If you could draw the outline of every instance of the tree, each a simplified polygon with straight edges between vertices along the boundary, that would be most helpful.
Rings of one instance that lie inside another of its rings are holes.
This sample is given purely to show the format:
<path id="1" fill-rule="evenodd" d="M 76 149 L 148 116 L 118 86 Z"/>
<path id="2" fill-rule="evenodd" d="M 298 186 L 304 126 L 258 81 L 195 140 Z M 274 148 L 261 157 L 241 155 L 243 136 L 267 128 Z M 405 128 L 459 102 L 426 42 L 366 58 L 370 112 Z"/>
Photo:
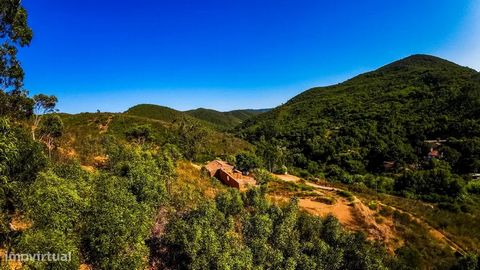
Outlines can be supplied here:
<path id="1" fill-rule="evenodd" d="M 25 91 L 16 91 L 4 92 L 0 88 L 0 116 L 7 116 L 11 118 L 18 119 L 25 119 L 30 117 L 33 113 L 33 107 L 34 101 L 26 95 L 29 94 Z"/>
<path id="2" fill-rule="evenodd" d="M 0 2 L 0 38 L 3 42 L 0 46 L 0 115 L 9 115 L 18 118 L 31 116 L 32 110 L 32 100 L 27 97 L 27 91 L 23 89 L 23 83 L 24 73 L 17 56 L 18 48 L 28 46 L 32 38 L 33 34 L 27 23 L 27 13 L 21 4 L 19 0 L 4 0 Z"/>
<path id="3" fill-rule="evenodd" d="M 189 160 L 194 160 L 201 151 L 204 146 L 205 139 L 208 135 L 208 131 L 203 127 L 195 123 L 191 123 L 188 119 L 183 119 L 178 125 L 178 145 L 183 151 L 185 157 Z"/>
<path id="4" fill-rule="evenodd" d="M 279 142 L 275 139 L 267 141 L 263 135 L 256 144 L 257 150 L 257 155 L 262 157 L 267 168 L 270 172 L 272 172 L 284 165 L 285 161 L 285 154 L 286 148 L 281 146 Z"/>
<path id="5" fill-rule="evenodd" d="M 236 163 L 236 168 L 244 173 L 247 173 L 261 166 L 261 159 L 256 156 L 252 154 L 246 153 L 241 153 L 243 154 L 239 154 L 235 157 Z"/>
<path id="6" fill-rule="evenodd" d="M 262 168 L 263 169 L 256 169 L 254 172 L 255 178 L 257 182 L 257 184 L 264 185 L 273 180 L 274 180 L 274 176 L 267 170 Z"/>
<path id="7" fill-rule="evenodd" d="M 170 269 L 239 269 L 252 269 L 252 255 L 249 248 L 244 245 L 241 240 L 241 236 L 235 231 L 235 225 L 232 218 L 226 218 L 224 214 L 216 208 L 215 204 L 207 202 L 199 206 L 199 208 L 188 213 L 183 217 L 173 219 L 167 226 L 167 232 L 164 238 L 165 246 L 168 250 L 166 257 L 161 258 Z"/>
<path id="8" fill-rule="evenodd" d="M 24 209 L 24 194 L 30 185 L 36 177 L 37 173 L 44 168 L 47 163 L 40 145 L 32 140 L 28 133 L 17 127 L 8 120 L 4 118 L 0 117 L 0 243 L 8 249 L 11 243 L 12 237 L 14 234 L 8 225 L 13 214 Z"/>
<path id="9" fill-rule="evenodd" d="M 36 135 L 35 137 L 35 132 L 38 127 L 43 116 L 49 113 L 55 112 L 55 108 L 56 104 L 58 101 L 56 97 L 52 95 L 50 96 L 42 94 L 38 94 L 33 97 L 34 104 L 33 109 L 34 117 L 34 121 L 32 127 L 32 137 L 35 141 Z"/>
<path id="10" fill-rule="evenodd" d="M 80 256 L 79 245 L 80 240 L 78 232 L 81 227 L 81 214 L 85 211 L 86 203 L 85 195 L 82 198 L 82 179 L 65 179 L 58 176 L 52 171 L 48 171 L 40 174 L 30 188 L 25 200 L 28 218 L 33 221 L 33 227 L 28 229 L 21 237 L 20 246 L 21 251 L 27 253 L 48 252 L 58 254 L 66 254 L 70 252 L 71 261 L 65 262 L 30 262 L 26 264 L 36 269 L 78 269 Z"/>
<path id="11" fill-rule="evenodd" d="M 135 195 L 129 192 L 124 182 L 121 178 L 112 176 L 106 174 L 102 174 L 95 179 L 93 194 L 87 210 L 84 217 L 86 225 L 83 234 L 83 238 L 86 260 L 97 269 L 123 269 L 127 270 L 132 269 L 144 269 L 146 264 L 146 260 L 148 253 L 145 242 L 149 234 L 149 230 L 153 219 L 146 210 L 145 205 L 138 203 Z"/>
<path id="12" fill-rule="evenodd" d="M 227 216 L 240 214 L 239 213 L 243 210 L 243 203 L 242 199 L 238 190 L 234 189 L 229 189 L 229 190 L 221 194 L 216 197 L 216 207 Z"/>
<path id="13" fill-rule="evenodd" d="M 28 261 L 23 264 L 24 269 L 53 270 L 72 270 L 79 269 L 80 265 L 80 253 L 78 241 L 72 234 L 66 234 L 58 230 L 47 228 L 42 229 L 31 229 L 22 234 L 20 243 L 19 244 L 19 252 L 30 254 L 35 254 L 39 252 L 46 254 L 47 253 L 54 254 L 57 256 L 63 254 L 64 258 L 60 257 L 57 261 Z"/>
<path id="14" fill-rule="evenodd" d="M 40 137 L 40 141 L 44 142 L 48 149 L 49 157 L 51 157 L 51 152 L 55 146 L 56 139 L 62 136 L 64 127 L 61 119 L 58 115 L 55 114 L 51 115 L 47 115 L 44 121 L 42 121 L 39 130 Z"/>
<path id="15" fill-rule="evenodd" d="M 125 133 L 128 140 L 133 141 L 136 143 L 141 145 L 153 139 L 151 126 L 147 125 L 139 125 L 132 128 Z"/>
<path id="16" fill-rule="evenodd" d="M 40 173 L 36 180 L 29 189 L 28 195 L 25 201 L 28 214 L 34 224 L 35 228 L 43 229 L 48 228 L 65 232 L 71 232 L 78 222 L 81 214 L 85 209 L 85 198 L 82 198 L 79 187 L 80 183 L 76 183 L 81 179 L 66 179 L 59 177 L 51 171 Z"/>

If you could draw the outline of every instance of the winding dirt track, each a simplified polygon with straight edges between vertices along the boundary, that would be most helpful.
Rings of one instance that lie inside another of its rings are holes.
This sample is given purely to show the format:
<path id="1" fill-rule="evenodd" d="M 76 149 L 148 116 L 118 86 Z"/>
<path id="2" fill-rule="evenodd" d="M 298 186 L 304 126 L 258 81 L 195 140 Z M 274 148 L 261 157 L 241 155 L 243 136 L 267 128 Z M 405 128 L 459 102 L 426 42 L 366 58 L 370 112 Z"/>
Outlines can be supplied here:
<path id="1" fill-rule="evenodd" d="M 379 205 L 386 207 L 388 207 L 401 213 L 409 215 L 409 217 L 426 228 L 427 228 L 432 237 L 433 237 L 446 243 L 450 248 L 456 252 L 460 253 L 462 255 L 467 255 L 467 251 L 442 232 L 439 230 L 433 227 L 425 220 L 409 212 L 407 212 L 401 209 L 388 205 L 381 202 L 378 202 Z"/>
<path id="2" fill-rule="evenodd" d="M 352 202 L 347 202 L 343 198 L 334 205 L 327 205 L 320 202 L 304 199 L 299 199 L 299 206 L 311 214 L 323 216 L 330 213 L 337 217 L 342 224 L 346 225 L 346 227 L 355 230 L 359 229 L 358 222 L 355 222 L 355 217 L 365 224 L 369 235 L 374 239 L 385 241 L 387 245 L 391 247 L 390 242 L 396 235 L 392 230 L 393 223 L 378 224 L 373 215 L 373 211 L 364 205 L 361 200 L 354 196 Z M 378 204 L 384 207 L 388 207 L 401 213 L 406 214 L 413 220 L 426 228 L 432 237 L 443 242 L 447 245 L 454 251 L 466 256 L 467 252 L 462 247 L 442 232 L 429 224 L 426 220 L 411 213 L 383 203 L 378 201 Z M 326 192 L 344 191 L 341 189 L 317 184 L 309 182 L 305 182 L 305 184 L 314 188 L 317 193 L 322 194 Z M 301 178 L 289 175 L 281 177 L 275 176 L 285 181 L 296 182 Z"/>

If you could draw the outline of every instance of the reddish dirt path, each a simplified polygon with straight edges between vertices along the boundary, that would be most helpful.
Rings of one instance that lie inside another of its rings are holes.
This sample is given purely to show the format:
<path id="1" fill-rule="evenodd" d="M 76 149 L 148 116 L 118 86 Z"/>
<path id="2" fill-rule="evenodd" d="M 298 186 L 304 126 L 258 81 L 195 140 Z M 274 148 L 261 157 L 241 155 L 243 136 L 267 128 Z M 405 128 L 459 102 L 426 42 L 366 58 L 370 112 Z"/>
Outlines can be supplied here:
<path id="1" fill-rule="evenodd" d="M 324 217 L 330 214 L 335 216 L 340 222 L 350 228 L 354 227 L 358 229 L 355 223 L 354 217 L 351 212 L 352 208 L 347 200 L 343 199 L 331 205 L 320 202 L 310 199 L 299 199 L 299 207 L 313 215 L 320 216 Z M 275 195 L 273 196 L 269 196 L 271 200 L 275 203 L 285 203 L 289 201 L 288 197 Z"/>
<path id="2" fill-rule="evenodd" d="M 369 208 L 354 196 L 351 202 L 344 198 L 339 199 L 332 205 L 327 204 L 309 199 L 299 199 L 299 207 L 314 215 L 323 216 L 331 214 L 337 218 L 347 229 L 355 231 L 361 230 L 366 231 L 370 239 L 382 241 L 386 244 L 388 249 L 392 251 L 398 246 L 403 244 L 394 231 L 393 219 L 383 218 L 381 223 L 377 222 L 376 212 Z M 445 243 L 453 250 L 463 255 L 467 254 L 465 250 L 442 232 L 429 225 L 425 220 L 410 213 L 383 203 L 378 202 L 378 204 L 409 215 L 415 221 L 428 229 L 432 237 Z M 343 189 L 315 184 L 307 181 L 305 184 L 314 188 L 316 193 L 323 194 L 327 194 L 335 196 L 337 191 L 341 191 Z M 289 182 L 297 182 L 301 180 L 299 177 L 288 175 L 273 175 L 280 179 Z M 285 200 L 285 197 L 276 196 L 275 200 Z"/>
<path id="3" fill-rule="evenodd" d="M 272 173 L 273 176 L 281 180 L 288 182 L 297 182 L 301 180 L 302 179 L 298 177 L 293 175 L 287 174 L 274 174 Z"/>
<path id="4" fill-rule="evenodd" d="M 382 223 L 378 223 L 376 217 L 376 212 L 368 208 L 359 200 L 355 198 L 352 200 L 336 195 L 339 189 L 317 185 L 312 183 L 316 188 L 315 192 L 321 196 L 325 196 L 336 200 L 331 204 L 324 203 L 311 198 L 299 198 L 299 208 L 313 215 L 324 217 L 328 215 L 334 215 L 347 230 L 354 231 L 363 231 L 367 233 L 367 238 L 371 240 L 383 242 L 389 250 L 393 252 L 401 242 L 396 234 L 393 230 L 393 221 L 384 219 Z M 274 195 L 269 197 L 275 203 L 284 203 L 290 199 L 285 196 Z"/>

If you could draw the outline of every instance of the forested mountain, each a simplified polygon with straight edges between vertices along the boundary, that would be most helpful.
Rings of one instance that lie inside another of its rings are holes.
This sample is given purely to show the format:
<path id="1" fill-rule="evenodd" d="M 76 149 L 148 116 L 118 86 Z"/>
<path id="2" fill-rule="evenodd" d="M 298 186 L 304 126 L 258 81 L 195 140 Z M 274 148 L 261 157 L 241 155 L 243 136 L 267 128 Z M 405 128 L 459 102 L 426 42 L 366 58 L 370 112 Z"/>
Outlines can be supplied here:
<path id="1" fill-rule="evenodd" d="M 194 118 L 180 111 L 167 107 L 158 105 L 150 104 L 140 104 L 132 107 L 127 110 L 125 114 L 131 115 L 148 118 L 162 121 L 167 122 L 171 122 L 178 121 L 186 119 L 193 120 Z"/>
<path id="2" fill-rule="evenodd" d="M 222 112 L 210 109 L 200 108 L 183 112 L 167 107 L 151 104 L 139 104 L 128 109 L 124 114 L 138 116 L 153 119 L 169 122 L 188 120 L 192 121 L 192 120 L 196 119 L 198 123 L 213 127 L 220 130 L 229 130 L 246 120 L 254 116 L 270 110 L 271 109 L 260 109 L 256 110 L 252 109 L 236 110 L 226 112 Z"/>
<path id="3" fill-rule="evenodd" d="M 256 115 L 269 111 L 271 109 L 263 109 L 253 110 L 255 109 L 236 110 L 224 112 L 217 111 L 212 109 L 198 108 L 198 109 L 186 111 L 185 113 L 197 118 L 211 123 L 221 129 L 230 129 L 240 124 L 244 121 Z"/>
<path id="4" fill-rule="evenodd" d="M 265 145 L 275 145 L 273 153 L 261 154 L 277 167 L 283 164 L 298 168 L 306 174 L 317 175 L 324 173 L 332 178 L 344 174 L 363 174 L 402 173 L 404 178 L 395 182 L 395 188 L 399 191 L 427 195 L 432 194 L 457 196 L 462 182 L 456 175 L 468 176 L 480 170 L 480 74 L 476 71 L 433 56 L 423 55 L 414 55 L 333 86 L 314 88 L 304 92 L 271 111 L 244 122 L 237 130 L 240 136 L 260 146 Z M 436 169 L 449 176 L 419 175 L 419 171 L 429 174 Z M 350 179 L 342 180 L 351 183 Z M 414 174 L 411 169 L 417 169 Z"/>

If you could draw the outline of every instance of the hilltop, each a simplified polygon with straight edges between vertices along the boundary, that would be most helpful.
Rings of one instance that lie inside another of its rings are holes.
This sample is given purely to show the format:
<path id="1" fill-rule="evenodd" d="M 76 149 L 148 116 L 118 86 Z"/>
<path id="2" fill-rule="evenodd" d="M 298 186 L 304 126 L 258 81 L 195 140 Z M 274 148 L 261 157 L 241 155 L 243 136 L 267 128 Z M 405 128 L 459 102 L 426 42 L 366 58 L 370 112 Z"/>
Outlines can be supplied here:
<path id="1" fill-rule="evenodd" d="M 198 109 L 186 111 L 185 113 L 192 116 L 197 118 L 211 123 L 221 129 L 230 129 L 240 124 L 244 121 L 252 117 L 268 111 L 271 109 L 252 109 L 236 110 L 224 112 L 217 111 L 212 109 L 198 108 Z"/>
<path id="2" fill-rule="evenodd" d="M 279 170 L 285 166 L 293 173 L 314 181 L 324 181 L 345 185 L 351 190 L 371 200 L 372 206 L 377 207 L 379 202 L 413 213 L 442 230 L 464 248 L 479 251 L 480 231 L 471 225 L 480 222 L 479 201 L 480 181 L 473 177 L 480 169 L 480 74 L 476 71 L 437 57 L 425 55 L 414 55 L 332 86 L 312 88 L 298 95 L 279 107 L 246 121 L 236 128 L 237 135 L 254 144 L 268 167 L 273 170 Z M 384 194 L 391 194 L 405 198 L 389 198 Z M 422 253 L 421 258 L 438 255 Z"/>
<path id="3" fill-rule="evenodd" d="M 105 153 L 103 144 L 110 136 L 124 143 L 129 143 L 128 132 L 139 127 L 144 127 L 148 128 L 149 143 L 155 145 L 162 146 L 170 144 L 176 145 L 186 158 L 200 162 L 230 155 L 234 155 L 240 152 L 249 152 L 253 148 L 249 143 L 230 134 L 220 131 L 210 123 L 195 118 L 170 108 L 154 105 L 139 105 L 131 108 L 124 113 L 98 113 L 60 114 L 66 128 L 59 144 L 61 155 L 79 158 L 86 166 L 95 164 L 95 158 L 102 157 Z"/>
<path id="4" fill-rule="evenodd" d="M 219 130 L 225 131 L 231 129 L 246 120 L 252 117 L 268 111 L 271 109 L 253 109 L 235 110 L 224 112 L 217 111 L 212 109 L 201 108 L 185 111 L 179 111 L 168 107 L 151 104 L 139 104 L 128 109 L 125 114 L 138 116 L 168 122 L 181 121 L 185 120 L 194 121 L 195 119 L 200 123 L 210 126 Z"/>
<path id="5" fill-rule="evenodd" d="M 479 72 L 436 57 L 424 55 L 414 55 L 370 72 L 355 77 L 345 82 L 333 86 L 313 88 L 298 95 L 283 105 L 252 119 L 247 120 L 237 129 L 239 135 L 253 142 L 259 141 L 263 138 L 289 148 L 287 160 L 288 164 L 314 172 L 329 164 L 339 164 L 343 169 L 352 173 L 383 172 L 384 161 L 393 161 L 398 165 L 413 164 L 418 162 L 426 155 L 424 141 L 435 139 L 460 138 L 472 140 L 480 135 L 478 118 L 480 111 L 480 93 Z M 471 156 L 465 156 L 463 162 L 450 162 L 456 173 L 465 174 L 475 171 L 476 167 Z M 464 153 L 458 146 L 449 145 Z"/>

